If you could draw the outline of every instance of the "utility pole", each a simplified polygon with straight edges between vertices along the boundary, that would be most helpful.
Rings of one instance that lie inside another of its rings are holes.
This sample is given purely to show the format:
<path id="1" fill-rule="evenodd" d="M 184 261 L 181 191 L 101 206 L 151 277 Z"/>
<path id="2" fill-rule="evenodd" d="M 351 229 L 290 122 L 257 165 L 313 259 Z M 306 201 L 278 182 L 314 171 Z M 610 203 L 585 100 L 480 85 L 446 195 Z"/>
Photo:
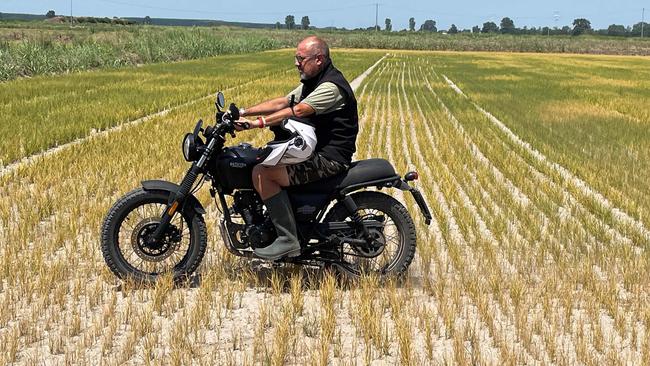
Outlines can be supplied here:
<path id="1" fill-rule="evenodd" d="M 71 27 L 73 22 L 72 7 L 72 0 L 70 0 L 70 25 Z"/>
<path id="2" fill-rule="evenodd" d="M 379 5 L 378 3 L 374 4 L 376 5 L 376 19 L 375 30 L 378 31 L 378 9 Z"/>
<path id="3" fill-rule="evenodd" d="M 644 20 L 644 16 L 645 8 L 643 8 L 642 10 L 642 14 L 641 31 L 641 38 L 645 37 L 644 36 L 644 25 L 645 21 Z"/>

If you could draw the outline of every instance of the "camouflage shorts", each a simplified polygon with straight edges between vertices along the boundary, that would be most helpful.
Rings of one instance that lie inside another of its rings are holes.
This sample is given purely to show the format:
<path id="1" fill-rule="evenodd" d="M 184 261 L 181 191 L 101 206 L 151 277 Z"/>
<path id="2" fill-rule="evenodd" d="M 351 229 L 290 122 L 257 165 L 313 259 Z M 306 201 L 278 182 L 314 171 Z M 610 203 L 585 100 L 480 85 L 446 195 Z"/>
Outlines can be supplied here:
<path id="1" fill-rule="evenodd" d="M 305 161 L 294 165 L 290 165 L 286 167 L 289 178 L 290 185 L 297 185 L 309 183 L 315 181 L 336 175 L 345 171 L 349 168 L 347 165 L 327 158 L 316 152 L 312 157 Z"/>

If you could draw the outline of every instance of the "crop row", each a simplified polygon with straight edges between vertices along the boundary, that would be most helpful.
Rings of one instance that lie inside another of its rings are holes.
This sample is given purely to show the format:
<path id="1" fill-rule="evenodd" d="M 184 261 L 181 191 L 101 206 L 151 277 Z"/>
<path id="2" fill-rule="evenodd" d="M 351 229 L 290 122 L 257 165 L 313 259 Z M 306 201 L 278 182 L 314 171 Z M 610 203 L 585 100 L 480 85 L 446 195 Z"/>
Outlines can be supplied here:
<path id="1" fill-rule="evenodd" d="M 382 89 L 378 92 L 377 110 L 367 115 L 374 127 L 361 138 L 366 155 L 376 154 L 372 147 L 393 144 L 392 151 L 387 153 L 403 171 L 410 165 L 418 166 L 421 176 L 420 185 L 432 207 L 437 221 L 430 228 L 420 227 L 418 234 L 422 244 L 418 249 L 424 288 L 434 296 L 417 302 L 436 306 L 443 329 L 440 339 L 458 339 L 459 344 L 471 344 L 461 356 L 479 363 L 616 362 L 641 362 L 647 342 L 640 339 L 649 325 L 642 304 L 649 290 L 643 273 L 649 265 L 643 254 L 647 238 L 631 236 L 627 229 L 608 221 L 577 192 L 566 188 L 560 177 L 531 159 L 527 152 L 516 146 L 468 101 L 458 96 L 431 65 L 432 58 L 408 56 L 395 58 L 385 66 Z M 455 313 L 450 314 L 447 301 L 457 293 Z M 437 362 L 448 360 L 439 354 Z M 407 200 L 414 213 L 417 208 Z M 418 305 L 411 311 L 417 314 Z"/>
<path id="2" fill-rule="evenodd" d="M 617 57 L 528 55 L 524 56 L 465 54 L 440 54 L 428 61 L 441 73 L 449 77 L 474 101 L 491 113 L 525 141 L 529 142 L 551 160 L 568 168 L 589 185 L 609 198 L 615 205 L 646 225 L 650 225 L 649 211 L 650 149 L 647 142 L 650 137 L 647 126 L 650 116 L 650 107 L 646 101 L 650 96 L 650 69 L 644 60 L 627 57 Z"/>

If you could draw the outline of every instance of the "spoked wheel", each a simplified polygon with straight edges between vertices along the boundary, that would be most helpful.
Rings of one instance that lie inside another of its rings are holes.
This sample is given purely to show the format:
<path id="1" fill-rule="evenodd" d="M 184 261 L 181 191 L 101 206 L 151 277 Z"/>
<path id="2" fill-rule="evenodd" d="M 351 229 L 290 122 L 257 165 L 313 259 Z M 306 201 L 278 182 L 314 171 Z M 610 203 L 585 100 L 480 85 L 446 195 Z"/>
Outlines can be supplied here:
<path id="1" fill-rule="evenodd" d="M 351 195 L 358 208 L 358 212 L 364 220 L 372 220 L 381 223 L 378 228 L 370 228 L 369 232 L 373 244 L 357 244 L 343 243 L 341 250 L 341 261 L 337 267 L 345 273 L 356 277 L 365 274 L 375 274 L 381 277 L 396 276 L 403 274 L 411 263 L 415 254 L 416 244 L 416 232 L 414 224 L 407 210 L 400 202 L 389 196 L 379 192 L 365 191 Z M 345 206 L 341 203 L 337 203 L 326 216 L 325 221 L 348 221 L 352 220 Z M 363 234 L 358 230 L 351 230 L 344 235 L 363 240 Z"/>
<path id="2" fill-rule="evenodd" d="M 148 191 L 138 189 L 129 193 L 116 202 L 109 212 L 103 224 L 101 246 L 104 258 L 111 271 L 123 279 L 131 278 L 139 282 L 154 282 L 161 274 L 172 273 L 175 280 L 186 278 L 197 268 L 205 252 L 207 244 L 206 228 L 202 216 L 193 212 L 177 212 L 160 241 L 154 241 L 149 238 L 159 225 L 159 220 L 168 202 L 170 192 L 160 191 Z"/>

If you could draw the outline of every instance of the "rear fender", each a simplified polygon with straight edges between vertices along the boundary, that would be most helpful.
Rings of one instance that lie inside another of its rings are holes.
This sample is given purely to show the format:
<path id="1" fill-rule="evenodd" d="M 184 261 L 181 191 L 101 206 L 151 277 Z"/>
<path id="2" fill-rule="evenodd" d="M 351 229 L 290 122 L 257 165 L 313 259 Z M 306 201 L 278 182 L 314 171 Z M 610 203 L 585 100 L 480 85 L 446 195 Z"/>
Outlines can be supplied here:
<path id="1" fill-rule="evenodd" d="M 432 220 L 432 216 L 428 207 L 420 191 L 416 188 L 411 186 L 404 180 L 400 179 L 398 183 L 394 187 L 404 191 L 409 191 L 412 195 L 414 199 L 419 207 L 422 213 L 425 218 L 425 222 L 428 226 Z"/>
<path id="2" fill-rule="evenodd" d="M 142 187 L 145 191 L 151 191 L 155 190 L 164 191 L 172 193 L 170 196 L 170 200 L 174 198 L 179 190 L 180 190 L 180 186 L 174 183 L 166 181 L 158 180 L 150 180 L 146 181 L 141 181 Z M 190 194 L 185 198 L 183 205 L 183 212 L 187 212 L 187 210 L 191 209 L 198 214 L 203 215 L 207 213 L 201 204 L 195 196 Z"/>

